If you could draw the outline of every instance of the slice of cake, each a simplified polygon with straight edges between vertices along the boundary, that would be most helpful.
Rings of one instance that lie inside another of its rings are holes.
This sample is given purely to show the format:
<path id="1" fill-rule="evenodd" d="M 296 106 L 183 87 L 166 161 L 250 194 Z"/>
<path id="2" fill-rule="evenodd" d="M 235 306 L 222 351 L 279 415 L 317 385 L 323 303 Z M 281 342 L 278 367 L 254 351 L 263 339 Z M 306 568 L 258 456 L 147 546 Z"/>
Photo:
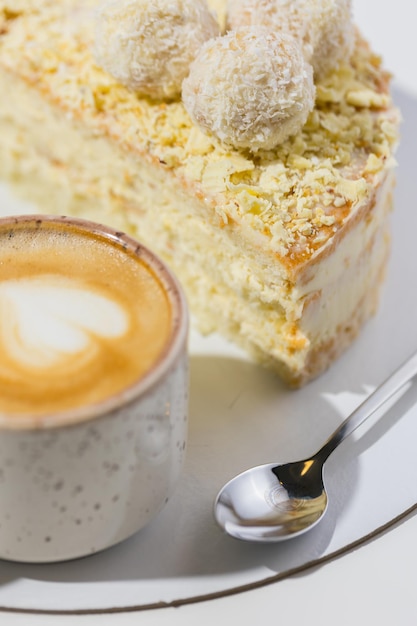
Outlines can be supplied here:
<path id="1" fill-rule="evenodd" d="M 186 289 L 192 311 L 202 332 L 218 331 L 247 349 L 258 360 L 273 368 L 292 385 L 299 385 L 324 371 L 349 344 L 375 309 L 389 253 L 389 217 L 392 201 L 394 151 L 397 141 L 398 114 L 389 96 L 389 77 L 362 37 L 356 34 L 352 55 L 315 83 L 315 104 L 301 129 L 270 150 L 235 148 L 202 131 L 192 120 L 180 98 L 169 101 L 152 101 L 125 86 L 98 66 L 93 53 L 96 0 L 0 0 L 0 175 L 15 185 L 19 193 L 37 203 L 41 212 L 84 216 L 130 232 L 162 256 L 172 266 Z"/>

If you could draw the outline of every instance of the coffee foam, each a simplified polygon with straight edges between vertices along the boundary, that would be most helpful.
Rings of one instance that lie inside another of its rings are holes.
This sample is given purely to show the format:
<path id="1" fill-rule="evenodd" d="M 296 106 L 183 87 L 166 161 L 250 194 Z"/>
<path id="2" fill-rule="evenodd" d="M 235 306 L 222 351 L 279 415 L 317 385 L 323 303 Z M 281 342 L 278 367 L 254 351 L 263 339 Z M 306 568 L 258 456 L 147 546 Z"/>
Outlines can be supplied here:
<path id="1" fill-rule="evenodd" d="M 41 415 L 100 402 L 130 386 L 150 369 L 165 348 L 171 332 L 171 308 L 167 293 L 154 271 L 135 255 L 99 235 L 86 234 L 73 227 L 52 225 L 44 222 L 34 230 L 21 225 L 0 232 L 0 413 Z"/>
<path id="2" fill-rule="evenodd" d="M 8 280 L 0 284 L 0 319 L 1 345 L 9 360 L 14 362 L 16 368 L 27 370 L 28 374 L 35 370 L 42 370 L 60 366 L 65 367 L 69 356 L 87 353 L 94 358 L 96 336 L 107 339 L 122 337 L 128 331 L 129 321 L 128 316 L 121 306 L 103 295 L 92 292 L 90 286 L 72 278 L 64 278 L 53 275 Z"/>

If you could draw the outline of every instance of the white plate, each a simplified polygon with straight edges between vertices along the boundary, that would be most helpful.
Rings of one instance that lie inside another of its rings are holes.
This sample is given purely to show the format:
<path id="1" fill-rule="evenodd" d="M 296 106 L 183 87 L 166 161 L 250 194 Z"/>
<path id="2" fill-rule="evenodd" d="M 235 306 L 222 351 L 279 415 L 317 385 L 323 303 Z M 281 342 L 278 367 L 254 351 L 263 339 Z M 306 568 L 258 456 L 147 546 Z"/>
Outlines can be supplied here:
<path id="1" fill-rule="evenodd" d="M 212 504 L 218 489 L 236 473 L 258 463 L 296 459 L 313 452 L 355 406 L 417 347 L 415 286 L 417 215 L 414 204 L 417 197 L 414 150 L 417 145 L 416 100 L 397 88 L 395 96 L 404 116 L 393 227 L 393 253 L 378 315 L 368 324 L 354 345 L 329 372 L 300 391 L 287 391 L 274 376 L 251 363 L 241 352 L 218 337 L 204 339 L 193 332 L 191 339 L 191 405 L 189 446 L 184 476 L 174 497 L 157 519 L 133 538 L 104 553 L 69 563 L 40 566 L 0 562 L 0 609 L 72 613 L 121 611 L 138 607 L 156 608 L 197 601 L 280 580 L 296 570 L 322 562 L 378 534 L 415 509 L 417 505 L 417 483 L 414 476 L 415 441 L 417 436 L 417 384 L 412 385 L 394 408 L 388 410 L 381 419 L 357 431 L 328 461 L 325 474 L 330 498 L 329 510 L 323 522 L 307 534 L 284 544 L 261 546 L 238 542 L 223 535 L 213 521 Z M 0 214 L 30 212 L 34 208 L 16 200 L 6 187 L 0 187 Z"/>

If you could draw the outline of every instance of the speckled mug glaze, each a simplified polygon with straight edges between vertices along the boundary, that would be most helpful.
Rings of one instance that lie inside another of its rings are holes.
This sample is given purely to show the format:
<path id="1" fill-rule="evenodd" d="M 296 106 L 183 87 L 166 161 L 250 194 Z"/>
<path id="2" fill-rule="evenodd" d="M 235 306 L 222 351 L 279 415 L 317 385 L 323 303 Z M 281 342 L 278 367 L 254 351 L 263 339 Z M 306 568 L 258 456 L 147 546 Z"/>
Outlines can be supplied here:
<path id="1" fill-rule="evenodd" d="M 0 424 L 0 558 L 25 562 L 49 562 L 66 560 L 88 555 L 114 545 L 140 530 L 160 511 L 172 494 L 181 473 L 187 440 L 188 376 L 187 340 L 188 322 L 187 307 L 181 287 L 165 265 L 148 250 L 129 237 L 104 226 L 78 220 L 38 216 L 38 219 L 69 221 L 118 241 L 122 247 L 141 255 L 154 271 L 164 286 L 172 306 L 173 331 L 162 357 L 135 385 L 101 403 L 52 415 L 21 421 L 3 415 Z M 25 216 L 10 218 L 10 223 L 31 218 Z"/>

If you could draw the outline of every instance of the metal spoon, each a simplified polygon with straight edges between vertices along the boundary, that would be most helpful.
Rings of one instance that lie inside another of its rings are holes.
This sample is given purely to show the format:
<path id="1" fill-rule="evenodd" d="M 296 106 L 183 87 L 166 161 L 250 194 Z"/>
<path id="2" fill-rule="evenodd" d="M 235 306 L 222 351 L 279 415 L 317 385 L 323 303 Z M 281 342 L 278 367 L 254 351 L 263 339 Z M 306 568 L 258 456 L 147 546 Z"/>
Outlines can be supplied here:
<path id="1" fill-rule="evenodd" d="M 316 525 L 326 512 L 328 500 L 323 481 L 323 467 L 326 460 L 339 444 L 345 439 L 360 425 L 381 407 L 417 374 L 417 353 L 415 353 L 361 404 L 341 425 L 329 438 L 318 452 L 305 460 L 278 465 L 273 463 L 252 468 L 240 474 L 226 484 L 216 498 L 214 511 L 216 520 L 226 533 L 238 539 L 260 542 L 276 542 L 301 535 Z"/>

